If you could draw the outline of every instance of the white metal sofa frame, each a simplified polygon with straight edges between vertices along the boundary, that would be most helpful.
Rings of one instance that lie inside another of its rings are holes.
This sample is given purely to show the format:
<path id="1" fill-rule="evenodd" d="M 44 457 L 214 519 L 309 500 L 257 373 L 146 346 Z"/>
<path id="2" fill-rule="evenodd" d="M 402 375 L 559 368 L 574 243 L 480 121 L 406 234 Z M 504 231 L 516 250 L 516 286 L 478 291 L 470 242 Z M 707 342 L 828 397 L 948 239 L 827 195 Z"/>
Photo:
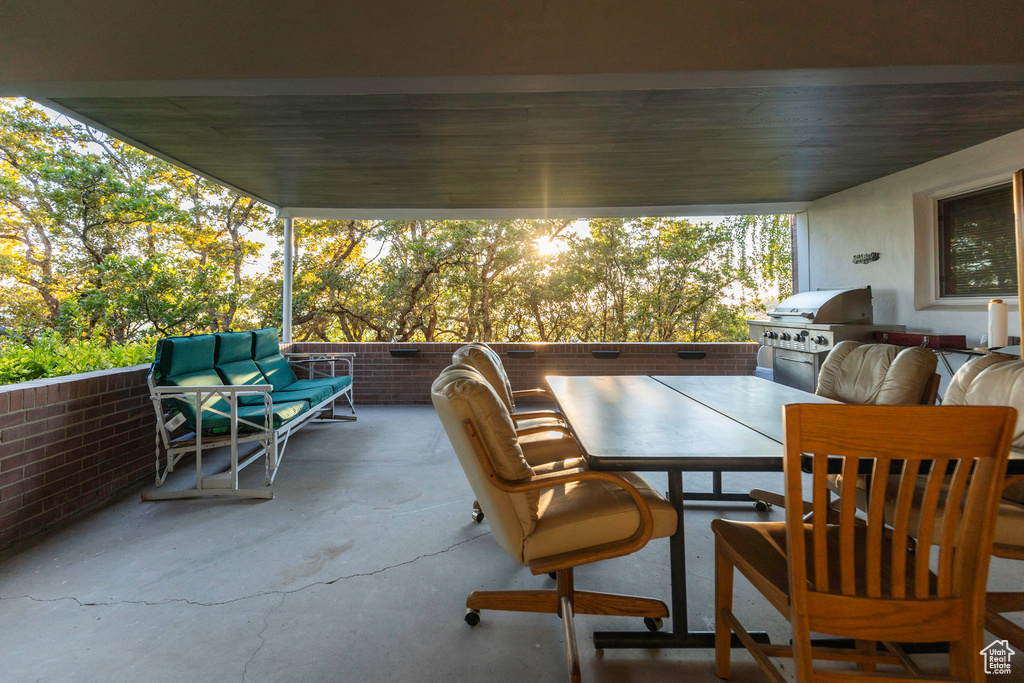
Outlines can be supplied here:
<path id="1" fill-rule="evenodd" d="M 345 387 L 298 416 L 273 430 L 272 385 L 156 386 L 152 368 L 146 378 L 157 419 L 157 431 L 155 449 L 155 485 L 160 488 L 182 457 L 194 453 L 196 460 L 196 487 L 191 489 L 142 493 L 142 501 L 152 501 L 209 497 L 231 497 L 273 499 L 273 492 L 270 488 L 275 478 L 291 434 L 313 421 L 356 421 L 351 382 Z M 336 364 L 339 360 L 346 364 L 349 377 L 353 376 L 354 353 L 317 353 L 284 354 L 290 364 L 303 367 L 311 377 L 336 377 Z M 226 447 L 230 448 L 230 464 L 228 470 L 207 476 L 202 475 L 203 450 Z M 262 456 L 265 464 L 265 489 L 240 489 L 238 479 L 239 472 Z M 263 424 L 238 417 L 238 397 L 247 395 L 263 396 Z M 173 437 L 186 420 L 180 414 L 170 419 L 165 403 L 172 400 L 182 401 L 196 409 L 196 428 Z M 204 413 L 226 417 L 230 419 L 230 432 L 224 435 L 203 435 L 202 421 Z M 334 415 L 334 402 L 342 397 L 346 399 L 353 415 Z M 239 444 L 258 443 L 256 450 L 239 459 Z M 208 405 L 220 398 L 227 402 L 230 408 L 226 411 Z M 315 367 L 315 363 L 330 363 L 330 375 Z M 255 431 L 239 433 L 239 427 Z M 166 453 L 161 465 L 161 449 Z"/>

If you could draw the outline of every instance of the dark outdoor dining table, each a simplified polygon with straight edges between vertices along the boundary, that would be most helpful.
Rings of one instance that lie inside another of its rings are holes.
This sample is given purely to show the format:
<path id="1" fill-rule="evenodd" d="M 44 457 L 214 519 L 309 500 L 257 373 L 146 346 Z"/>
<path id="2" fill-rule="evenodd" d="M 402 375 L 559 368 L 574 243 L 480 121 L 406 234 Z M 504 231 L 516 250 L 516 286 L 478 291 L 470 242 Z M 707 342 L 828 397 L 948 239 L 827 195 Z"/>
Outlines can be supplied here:
<path id="1" fill-rule="evenodd" d="M 546 381 L 592 469 L 616 471 L 667 471 L 669 500 L 678 514 L 678 527 L 670 542 L 672 631 L 668 632 L 603 632 L 594 634 L 595 648 L 713 648 L 714 631 L 689 631 L 687 620 L 686 564 L 684 525 L 683 473 L 722 471 L 747 472 L 783 472 L 783 406 L 794 403 L 835 403 L 829 399 L 752 376 L 548 376 Z M 1024 460 L 1011 454 L 1009 474 L 1024 474 Z M 753 632 L 754 639 L 767 642 L 767 633 Z M 733 647 L 741 646 L 734 635 Z"/>
<path id="2" fill-rule="evenodd" d="M 783 472 L 782 407 L 790 403 L 832 403 L 827 399 L 752 376 L 548 376 L 546 381 L 592 469 L 616 471 L 667 471 L 670 501 L 679 515 L 677 529 L 670 541 L 672 631 L 668 632 L 610 632 L 594 634 L 595 648 L 709 648 L 714 646 L 714 631 L 689 631 L 687 621 L 686 566 L 684 523 L 683 473 L 722 471 L 745 472 Z M 754 637 L 766 641 L 763 631 Z"/>

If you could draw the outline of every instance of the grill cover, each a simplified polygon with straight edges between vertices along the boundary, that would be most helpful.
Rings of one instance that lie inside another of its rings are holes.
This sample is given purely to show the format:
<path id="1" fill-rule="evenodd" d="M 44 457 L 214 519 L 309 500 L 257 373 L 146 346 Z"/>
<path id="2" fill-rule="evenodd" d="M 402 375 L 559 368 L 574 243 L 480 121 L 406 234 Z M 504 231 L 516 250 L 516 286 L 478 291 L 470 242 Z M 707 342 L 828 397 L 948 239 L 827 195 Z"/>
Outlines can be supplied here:
<path id="1" fill-rule="evenodd" d="M 860 288 L 838 289 L 807 291 L 796 294 L 780 302 L 770 315 L 771 321 L 776 322 L 831 324 L 873 324 L 871 290 L 870 286 Z"/>

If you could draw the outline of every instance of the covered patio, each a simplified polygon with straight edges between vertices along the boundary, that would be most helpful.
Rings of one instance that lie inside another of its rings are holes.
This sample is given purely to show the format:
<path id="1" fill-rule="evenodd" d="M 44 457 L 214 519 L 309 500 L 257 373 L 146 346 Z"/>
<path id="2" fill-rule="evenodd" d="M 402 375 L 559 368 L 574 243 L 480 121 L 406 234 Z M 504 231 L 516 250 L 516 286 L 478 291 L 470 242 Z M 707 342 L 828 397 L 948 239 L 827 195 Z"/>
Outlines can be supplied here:
<path id="1" fill-rule="evenodd" d="M 283 344 L 291 344 L 292 235 L 295 219 L 386 219 L 793 214 L 798 291 L 873 285 L 875 324 L 901 324 L 917 332 L 962 335 L 975 347 L 986 327 L 986 297 L 941 298 L 936 202 L 1003 182 L 1024 165 L 1024 15 L 1017 3 L 940 0 L 910 9 L 885 2 L 673 3 L 424 3 L 390 0 L 285 13 L 273 2 L 111 6 L 40 2 L 5 7 L 0 29 L 0 96 L 27 97 L 276 208 L 284 226 Z M 508 561 L 484 522 L 470 520 L 472 494 L 434 410 L 425 405 L 432 380 L 452 350 L 422 343 L 418 359 L 392 361 L 387 344 L 375 344 L 356 371 L 357 423 L 316 424 L 295 435 L 272 501 L 203 501 L 139 504 L 138 493 L 150 486 L 154 423 L 142 385 L 143 368 L 68 382 L 43 381 L 0 391 L 0 561 L 0 636 L 7 646 L 0 679 L 35 680 L 552 680 L 563 674 L 560 622 L 530 614 L 492 613 L 474 630 L 463 622 L 464 597 L 470 590 L 549 587 L 554 583 Z M 614 366 L 584 345 L 563 345 L 515 378 L 525 388 L 541 374 L 751 374 L 755 344 L 627 349 Z M 579 625 L 584 680 L 716 681 L 713 649 L 595 651 L 587 639 L 593 631 L 623 628 L 623 618 L 589 617 Z M 691 626 L 713 626 L 713 519 L 780 520 L 783 514 L 746 505 L 697 503 L 687 513 Z M 582 567 L 578 574 L 589 588 L 667 598 L 670 568 L 666 540 L 656 540 L 638 553 Z M 792 634 L 786 621 L 739 579 L 736 609 L 780 643 Z M 993 558 L 989 590 L 1020 590 L 1020 562 Z M 730 488 L 783 491 L 778 474 L 729 474 Z M 60 421 L 112 406 L 117 415 L 91 432 Z M 736 655 L 731 681 L 764 681 L 753 659 Z M 686 476 L 686 489 L 708 489 L 710 475 Z M 164 485 L 187 487 L 187 465 Z M 652 472 L 647 481 L 663 493 L 668 477 Z M 1013 311 L 1008 334 L 1021 334 Z"/>

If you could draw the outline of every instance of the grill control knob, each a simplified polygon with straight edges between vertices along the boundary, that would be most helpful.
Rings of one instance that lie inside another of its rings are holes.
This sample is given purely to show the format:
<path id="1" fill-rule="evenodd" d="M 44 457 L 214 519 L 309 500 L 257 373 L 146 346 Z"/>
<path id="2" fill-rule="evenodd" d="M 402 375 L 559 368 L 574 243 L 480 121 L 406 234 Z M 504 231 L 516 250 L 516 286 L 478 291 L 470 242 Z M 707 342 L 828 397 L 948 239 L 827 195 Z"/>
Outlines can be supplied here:
<path id="1" fill-rule="evenodd" d="M 769 334 L 769 338 L 774 339 L 775 339 L 779 336 L 778 335 L 776 332 L 772 331 L 767 334 Z"/>
<path id="2" fill-rule="evenodd" d="M 823 336 L 819 335 L 819 336 L 815 337 L 813 341 L 817 344 L 820 345 L 827 345 L 828 343 L 828 339 Z"/>
<path id="3" fill-rule="evenodd" d="M 790 334 L 785 332 L 783 332 L 781 336 L 781 339 L 785 341 L 790 339 Z"/>
<path id="4" fill-rule="evenodd" d="M 769 337 L 769 333 L 766 331 L 762 333 L 765 338 Z"/>

